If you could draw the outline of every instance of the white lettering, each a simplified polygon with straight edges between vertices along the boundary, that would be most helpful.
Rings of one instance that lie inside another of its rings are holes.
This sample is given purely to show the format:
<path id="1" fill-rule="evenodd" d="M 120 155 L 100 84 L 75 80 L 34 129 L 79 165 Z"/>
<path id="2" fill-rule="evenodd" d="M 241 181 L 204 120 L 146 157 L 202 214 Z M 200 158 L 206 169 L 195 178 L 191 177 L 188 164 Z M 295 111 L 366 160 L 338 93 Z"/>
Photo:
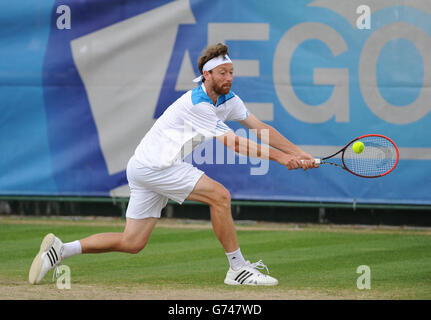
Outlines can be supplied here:
<path id="1" fill-rule="evenodd" d="M 360 5 L 362 6 L 358 6 L 356 13 L 361 14 L 358 18 L 356 22 L 356 25 L 358 29 L 362 30 L 367 29 L 367 30 L 371 29 L 371 10 L 369 6 L 367 5 Z"/>
<path id="2" fill-rule="evenodd" d="M 362 274 L 357 280 L 357 288 L 360 290 L 367 289 L 371 289 L 371 272 L 370 267 L 365 265 L 362 265 L 357 268 L 356 273 L 361 274 Z"/>
<path id="3" fill-rule="evenodd" d="M 62 14 L 57 18 L 56 24 L 58 29 L 60 30 L 67 29 L 71 29 L 71 11 L 69 6 L 65 5 L 62 5 L 58 6 L 56 11 L 58 14 Z"/>
<path id="4" fill-rule="evenodd" d="M 66 289 L 71 289 L 71 272 L 70 268 L 66 265 L 61 265 L 57 267 L 57 271 L 53 271 L 56 272 L 58 272 L 59 276 L 58 276 L 56 284 L 57 288 L 61 290 Z"/>
<path id="5" fill-rule="evenodd" d="M 427 90 L 431 85 L 431 46 L 431 39 L 426 32 L 412 25 L 402 22 L 396 22 L 387 25 L 381 28 L 371 35 L 364 46 L 359 63 L 359 76 L 360 88 L 364 99 L 369 107 L 377 116 L 385 121 L 396 124 L 406 124 L 414 122 L 422 118 L 431 111 L 431 90 Z M 377 81 L 377 74 L 376 70 L 378 57 L 383 47 L 387 42 L 399 38 L 403 38 L 413 43 L 422 55 L 424 70 L 424 74 L 422 88 L 421 92 L 417 99 L 409 105 L 401 107 L 392 105 L 383 98 L 380 93 Z"/>
<path id="6" fill-rule="evenodd" d="M 344 40 L 335 30 L 328 26 L 320 23 L 303 23 L 295 26 L 286 32 L 280 41 L 276 49 L 273 66 L 274 82 L 277 95 L 284 108 L 293 116 L 301 121 L 311 123 L 320 123 L 328 121 L 334 116 L 337 122 L 349 122 L 349 74 L 348 69 L 314 69 L 315 84 L 322 85 L 326 85 L 330 84 L 334 85 L 334 90 L 332 96 L 324 103 L 317 106 L 311 106 L 303 102 L 296 96 L 290 76 L 290 70 L 291 60 L 296 49 L 303 42 L 310 39 L 318 39 L 324 42 L 330 49 L 335 57 L 347 50 L 347 46 Z"/>

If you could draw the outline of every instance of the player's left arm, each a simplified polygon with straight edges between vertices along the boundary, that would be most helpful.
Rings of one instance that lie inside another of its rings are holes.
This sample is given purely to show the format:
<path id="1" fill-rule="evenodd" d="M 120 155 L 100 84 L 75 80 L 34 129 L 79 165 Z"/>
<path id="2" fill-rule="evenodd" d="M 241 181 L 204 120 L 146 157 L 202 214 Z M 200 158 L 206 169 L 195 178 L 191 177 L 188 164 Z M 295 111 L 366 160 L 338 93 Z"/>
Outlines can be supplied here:
<path id="1" fill-rule="evenodd" d="M 287 154 L 294 155 L 303 160 L 304 160 L 304 165 L 308 168 L 318 166 L 314 164 L 314 157 L 300 148 L 285 137 L 281 134 L 273 127 L 265 123 L 258 119 L 255 115 L 250 113 L 248 117 L 243 120 L 238 120 L 241 124 L 250 129 L 254 129 L 257 133 L 257 137 L 264 143 Z"/>

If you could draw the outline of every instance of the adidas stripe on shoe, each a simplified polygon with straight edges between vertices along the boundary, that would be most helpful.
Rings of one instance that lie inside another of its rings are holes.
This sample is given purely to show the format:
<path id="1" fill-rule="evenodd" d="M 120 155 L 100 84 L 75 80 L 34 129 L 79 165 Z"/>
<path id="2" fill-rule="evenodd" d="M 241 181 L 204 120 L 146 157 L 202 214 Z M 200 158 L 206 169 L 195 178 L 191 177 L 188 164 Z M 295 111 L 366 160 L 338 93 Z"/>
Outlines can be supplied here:
<path id="1" fill-rule="evenodd" d="M 55 235 L 51 233 L 45 236 L 41 244 L 40 249 L 33 261 L 29 273 L 29 282 L 32 284 L 38 284 L 43 278 L 49 270 L 60 265 L 62 260 L 61 255 L 63 248 L 63 244 L 60 239 L 55 236 Z"/>
<path id="2" fill-rule="evenodd" d="M 257 286 L 262 285 L 269 286 L 278 285 L 278 280 L 266 274 L 261 273 L 258 269 L 266 269 L 269 274 L 268 269 L 260 260 L 257 262 L 252 264 L 248 263 L 240 269 L 236 271 L 230 268 L 227 273 L 225 278 L 224 283 L 230 285 L 252 285 Z"/>

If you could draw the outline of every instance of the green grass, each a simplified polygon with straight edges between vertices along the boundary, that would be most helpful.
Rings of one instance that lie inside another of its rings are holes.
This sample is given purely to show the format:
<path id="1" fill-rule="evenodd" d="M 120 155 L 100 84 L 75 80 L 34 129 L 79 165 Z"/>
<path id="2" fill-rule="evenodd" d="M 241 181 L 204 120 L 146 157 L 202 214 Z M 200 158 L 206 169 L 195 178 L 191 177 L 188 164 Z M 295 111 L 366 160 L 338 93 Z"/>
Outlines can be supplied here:
<path id="1" fill-rule="evenodd" d="M 239 230 L 238 236 L 242 251 L 245 257 L 253 262 L 262 259 L 268 266 L 272 275 L 279 279 L 279 285 L 275 288 L 266 288 L 262 290 L 303 290 L 309 292 L 328 292 L 328 296 L 342 298 L 346 294 L 352 296 L 391 299 L 431 299 L 431 235 L 418 232 L 354 232 L 347 230 L 335 232 L 329 232 L 324 229 L 306 229 L 299 231 L 281 231 Z M 133 288 L 140 284 L 161 289 L 170 287 L 227 290 L 244 290 L 244 288 L 227 288 L 223 281 L 227 268 L 227 259 L 212 230 L 156 227 L 146 248 L 139 254 L 112 253 L 83 255 L 76 256 L 64 261 L 72 270 L 72 283 L 128 287 Z M 12 223 L 0 224 L 0 281 L 27 282 L 28 270 L 34 256 L 38 251 L 41 240 L 46 233 L 53 232 L 65 242 L 83 238 L 95 233 L 106 232 L 122 232 L 123 226 L 75 225 L 71 222 L 64 225 L 30 224 L 18 224 Z M 368 265 L 371 270 L 371 290 L 357 290 L 356 281 L 360 275 L 355 272 L 359 265 Z M 43 281 L 50 282 L 50 274 Z M 253 287 L 246 290 L 259 290 Z"/>

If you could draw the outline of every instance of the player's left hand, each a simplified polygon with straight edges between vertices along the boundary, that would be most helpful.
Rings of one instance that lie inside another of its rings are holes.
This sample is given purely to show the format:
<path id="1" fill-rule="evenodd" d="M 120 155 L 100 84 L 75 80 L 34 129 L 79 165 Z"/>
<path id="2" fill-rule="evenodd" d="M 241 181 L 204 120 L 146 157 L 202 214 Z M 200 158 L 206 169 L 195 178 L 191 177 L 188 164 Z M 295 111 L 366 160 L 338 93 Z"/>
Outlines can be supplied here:
<path id="1" fill-rule="evenodd" d="M 305 152 L 301 152 L 298 156 L 301 160 L 301 167 L 302 167 L 304 171 L 308 169 L 314 168 L 318 168 L 319 166 L 319 164 L 315 162 L 315 158 L 311 155 Z"/>

